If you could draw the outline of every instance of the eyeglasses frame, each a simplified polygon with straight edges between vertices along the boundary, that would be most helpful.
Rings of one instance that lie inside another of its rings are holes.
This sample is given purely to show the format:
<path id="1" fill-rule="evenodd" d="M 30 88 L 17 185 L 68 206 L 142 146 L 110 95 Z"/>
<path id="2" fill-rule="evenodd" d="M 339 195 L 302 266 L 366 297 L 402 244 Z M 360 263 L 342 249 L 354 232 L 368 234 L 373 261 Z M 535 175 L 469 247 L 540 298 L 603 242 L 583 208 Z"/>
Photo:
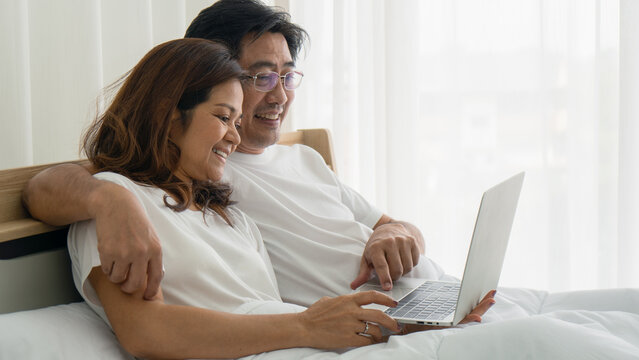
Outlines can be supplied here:
<path id="1" fill-rule="evenodd" d="M 271 89 L 266 90 L 262 90 L 257 87 L 256 83 L 257 79 L 260 74 L 268 74 L 273 73 L 277 74 L 279 82 L 280 82 L 285 90 L 291 91 L 296 89 L 299 85 L 294 88 L 289 89 L 285 84 L 285 80 L 288 75 L 292 73 L 299 74 L 302 79 L 304 75 L 301 71 L 293 70 L 288 72 L 283 75 L 279 75 L 276 71 L 267 71 L 259 72 L 254 75 L 245 75 L 241 78 L 245 80 L 253 79 L 253 86 L 255 90 L 262 92 L 270 92 L 277 86 L 277 82 Z M 300 83 L 301 85 L 301 78 Z"/>

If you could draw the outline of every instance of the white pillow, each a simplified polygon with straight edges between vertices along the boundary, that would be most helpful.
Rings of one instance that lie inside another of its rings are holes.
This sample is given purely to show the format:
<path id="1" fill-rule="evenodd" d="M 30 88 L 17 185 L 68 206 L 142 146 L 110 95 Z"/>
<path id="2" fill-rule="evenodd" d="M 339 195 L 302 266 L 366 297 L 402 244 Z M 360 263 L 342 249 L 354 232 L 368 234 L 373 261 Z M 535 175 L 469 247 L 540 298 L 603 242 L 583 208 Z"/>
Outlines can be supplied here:
<path id="1" fill-rule="evenodd" d="M 66 305 L 60 305 L 34 310 L 5 314 L 0 315 L 0 359 L 21 359 L 28 360 L 53 359 L 68 360 L 103 359 L 107 360 L 134 359 L 121 346 L 111 330 L 98 315 L 93 312 L 85 302 L 79 302 Z"/>

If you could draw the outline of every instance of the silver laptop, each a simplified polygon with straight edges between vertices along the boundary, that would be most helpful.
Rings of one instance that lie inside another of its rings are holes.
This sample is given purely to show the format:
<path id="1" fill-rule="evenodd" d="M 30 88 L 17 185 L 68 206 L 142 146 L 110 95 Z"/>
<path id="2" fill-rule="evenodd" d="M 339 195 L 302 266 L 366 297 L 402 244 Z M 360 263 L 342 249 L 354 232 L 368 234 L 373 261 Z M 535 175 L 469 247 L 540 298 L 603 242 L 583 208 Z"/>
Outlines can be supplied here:
<path id="1" fill-rule="evenodd" d="M 389 295 L 395 299 L 400 299 L 397 307 L 392 308 L 373 306 L 384 311 L 399 322 L 418 324 L 444 326 L 456 326 L 472 310 L 489 291 L 497 288 L 509 237 L 524 177 L 524 171 L 487 190 L 483 195 L 480 205 L 461 283 L 437 281 L 409 278 L 403 278 L 395 282 Z M 381 290 L 381 286 L 368 282 L 357 291 L 374 290 Z"/>

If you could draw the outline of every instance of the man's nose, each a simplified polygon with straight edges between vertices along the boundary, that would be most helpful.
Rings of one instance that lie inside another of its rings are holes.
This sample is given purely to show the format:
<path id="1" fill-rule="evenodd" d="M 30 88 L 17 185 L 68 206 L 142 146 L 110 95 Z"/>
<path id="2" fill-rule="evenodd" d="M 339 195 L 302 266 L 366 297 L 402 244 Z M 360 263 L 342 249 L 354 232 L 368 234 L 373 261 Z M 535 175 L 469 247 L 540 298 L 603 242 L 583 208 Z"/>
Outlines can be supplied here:
<path id="1" fill-rule="evenodd" d="M 275 103 L 279 105 L 282 105 L 286 103 L 288 99 L 286 92 L 283 85 L 282 79 L 278 79 L 276 86 L 271 90 L 267 94 L 267 99 L 266 99 L 268 103 Z"/>

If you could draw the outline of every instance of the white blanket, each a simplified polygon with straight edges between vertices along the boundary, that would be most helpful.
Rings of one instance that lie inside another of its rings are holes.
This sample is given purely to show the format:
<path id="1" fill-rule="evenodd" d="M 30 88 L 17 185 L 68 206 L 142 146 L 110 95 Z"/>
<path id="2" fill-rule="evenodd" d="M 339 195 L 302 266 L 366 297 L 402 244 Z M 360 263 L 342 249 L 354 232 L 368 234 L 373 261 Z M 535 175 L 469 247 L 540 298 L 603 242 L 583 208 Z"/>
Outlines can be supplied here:
<path id="1" fill-rule="evenodd" d="M 303 348 L 282 350 L 251 356 L 246 359 L 437 359 L 455 359 L 639 359 L 639 289 L 616 289 L 548 294 L 541 291 L 501 288 L 496 296 L 497 302 L 485 315 L 482 323 L 441 330 L 426 331 L 403 336 L 392 336 L 388 342 L 336 353 Z M 66 360 L 85 359 L 132 359 L 122 349 L 106 324 L 82 302 L 36 310 L 0 315 L 0 359 L 62 359 Z M 241 312 L 254 313 L 274 313 L 300 311 L 300 307 L 278 303 L 261 303 L 245 306 Z"/>
<path id="2" fill-rule="evenodd" d="M 484 315 L 482 324 L 471 324 L 443 330 L 424 331 L 403 336 L 391 336 L 388 342 L 350 350 L 342 353 L 326 352 L 310 349 L 288 349 L 251 356 L 246 359 L 440 359 L 509 359 L 639 359 L 639 289 L 616 289 L 572 292 L 551 294 L 541 291 L 520 289 L 500 288 L 496 297 L 497 303 Z M 283 312 L 274 303 L 248 310 L 253 313 L 266 312 Z"/>

